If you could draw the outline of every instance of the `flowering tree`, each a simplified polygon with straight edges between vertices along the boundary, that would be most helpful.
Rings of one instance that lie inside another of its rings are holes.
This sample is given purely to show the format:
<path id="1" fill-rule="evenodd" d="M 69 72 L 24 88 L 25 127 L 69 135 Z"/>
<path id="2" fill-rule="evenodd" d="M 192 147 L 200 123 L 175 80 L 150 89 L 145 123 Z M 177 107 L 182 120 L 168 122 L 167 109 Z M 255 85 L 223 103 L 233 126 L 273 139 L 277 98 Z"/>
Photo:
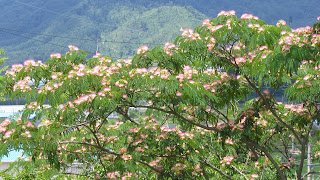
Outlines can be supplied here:
<path id="1" fill-rule="evenodd" d="M 14 65 L 5 74 L 5 93 L 13 99 L 24 98 L 29 102 L 20 117 L 13 121 L 6 119 L 0 125 L 1 154 L 5 155 L 10 150 L 22 150 L 24 155 L 12 165 L 10 171 L 18 170 L 15 176 L 26 176 L 32 178 L 62 177 L 75 175 L 79 178 L 152 179 L 256 179 L 274 179 L 303 178 L 304 155 L 306 150 L 306 144 L 318 138 L 310 135 L 320 111 L 317 105 L 320 97 L 319 71 L 320 67 L 320 35 L 315 33 L 315 29 L 310 27 L 292 29 L 281 19 L 276 26 L 269 25 L 255 16 L 246 13 L 238 19 L 234 11 L 222 11 L 217 18 L 204 21 L 202 25 L 193 30 L 187 29 L 172 43 L 168 43 L 150 50 L 145 46 L 139 48 L 133 60 L 122 60 L 114 61 L 99 54 L 86 61 L 86 53 L 73 46 L 69 46 L 70 50 L 66 55 L 52 54 L 47 62 L 28 60 L 22 65 Z M 276 101 L 274 94 L 284 88 L 289 105 Z M 293 139 L 301 155 L 294 156 L 288 147 Z M 138 116 L 132 115 L 133 108 L 143 112 Z M 119 118 L 109 120 L 111 113 L 117 113 Z M 70 166 L 78 164 L 76 172 L 70 172 Z M 318 144 L 314 148 L 316 157 L 319 153 L 315 150 L 320 149 Z M 257 96 L 251 99 L 253 93 Z"/>

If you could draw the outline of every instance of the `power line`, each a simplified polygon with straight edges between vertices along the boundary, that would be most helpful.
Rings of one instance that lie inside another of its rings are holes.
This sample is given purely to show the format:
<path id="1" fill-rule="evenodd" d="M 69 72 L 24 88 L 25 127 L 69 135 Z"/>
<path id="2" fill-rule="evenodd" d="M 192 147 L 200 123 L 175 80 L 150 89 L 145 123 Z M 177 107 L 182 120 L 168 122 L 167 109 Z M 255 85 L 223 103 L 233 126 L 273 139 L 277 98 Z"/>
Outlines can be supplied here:
<path id="1" fill-rule="evenodd" d="M 24 3 L 19 1 L 13 0 L 11 0 L 11 1 L 27 6 L 42 10 L 50 12 L 56 14 L 71 18 L 78 19 L 82 19 L 78 17 L 67 16 L 64 14 L 58 12 L 43 8 L 28 4 L 29 3 Z M 96 22 L 98 21 L 89 20 L 92 22 L 99 24 L 101 24 L 101 22 Z M 112 27 L 116 27 L 118 26 L 114 26 Z"/>
<path id="2" fill-rule="evenodd" d="M 96 42 L 97 40 L 92 39 L 80 38 L 70 37 L 62 36 L 51 34 L 46 34 L 30 32 L 25 32 L 25 31 L 9 29 L 1 27 L 0 26 L 0 30 L 11 31 L 19 32 L 29 34 L 40 35 L 44 36 L 48 36 L 60 38 L 71 39 L 80 40 Z M 127 41 L 120 41 L 104 40 L 100 40 L 99 42 L 115 43 L 122 44 L 126 44 L 143 45 L 161 45 L 163 44 L 151 43 L 146 42 L 138 43 Z"/>
<path id="3" fill-rule="evenodd" d="M 52 45 L 65 48 L 67 47 L 59 44 L 53 43 L 52 43 L 37 39 L 25 36 L 24 36 L 10 32 L 6 31 L 2 29 L 0 29 L 0 33 L 1 32 L 9 34 L 20 37 L 35 41 L 41 42 L 43 43 Z M 115 57 L 107 56 L 110 57 L 113 59 L 126 59 L 128 58 L 123 58 Z M 95 52 L 85 51 L 88 53 L 95 54 L 97 53 Z"/>

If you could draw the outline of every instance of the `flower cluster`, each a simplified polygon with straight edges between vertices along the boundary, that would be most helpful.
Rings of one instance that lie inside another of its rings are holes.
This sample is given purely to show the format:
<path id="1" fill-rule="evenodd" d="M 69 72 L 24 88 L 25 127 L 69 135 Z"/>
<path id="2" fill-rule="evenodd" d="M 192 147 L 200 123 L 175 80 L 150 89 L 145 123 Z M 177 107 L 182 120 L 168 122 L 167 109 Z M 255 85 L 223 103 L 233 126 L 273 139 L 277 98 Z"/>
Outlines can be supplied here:
<path id="1" fill-rule="evenodd" d="M 313 34 L 311 41 L 313 47 L 314 45 L 314 47 L 320 44 L 320 34 Z"/>
<path id="2" fill-rule="evenodd" d="M 28 76 L 27 76 L 23 79 L 18 81 L 13 87 L 13 91 L 17 91 L 18 89 L 22 91 L 23 92 L 27 92 L 32 90 L 32 88 L 31 88 L 29 83 L 30 83 L 31 78 Z"/>
<path id="3" fill-rule="evenodd" d="M 279 20 L 276 25 L 277 27 L 284 26 L 286 25 L 286 21 L 282 20 Z"/>
<path id="4" fill-rule="evenodd" d="M 186 39 L 186 40 L 190 39 L 188 40 L 200 40 L 201 38 L 199 34 L 197 33 L 193 33 L 195 32 L 191 29 L 182 29 L 183 32 L 182 32 L 181 36 L 189 39 Z"/>
<path id="5" fill-rule="evenodd" d="M 244 13 L 241 17 L 241 19 L 250 19 L 248 20 L 252 19 L 256 19 L 254 20 L 260 19 L 256 16 L 254 16 L 251 14 Z"/>
<path id="6" fill-rule="evenodd" d="M 165 45 L 164 49 L 165 53 L 171 56 L 172 56 L 175 51 L 178 50 L 178 46 L 177 48 L 176 45 L 172 43 L 168 42 L 166 42 Z"/>
<path id="7" fill-rule="evenodd" d="M 184 73 L 182 74 L 180 74 L 177 76 L 176 77 L 181 83 L 185 81 L 185 79 L 189 80 L 189 83 L 193 84 L 195 82 L 192 80 L 192 76 L 198 74 L 198 71 L 197 70 L 190 67 L 191 66 L 186 65 L 185 67 L 184 65 Z"/>
<path id="8" fill-rule="evenodd" d="M 220 163 L 223 165 L 221 166 L 225 166 L 225 164 L 230 165 L 234 158 L 234 156 L 225 156 L 225 158 L 224 156 L 222 160 L 220 160 Z"/>
<path id="9" fill-rule="evenodd" d="M 295 33 L 291 32 L 283 31 L 281 33 L 282 37 L 280 39 L 278 43 L 280 45 L 282 45 L 282 51 L 284 52 L 289 51 L 291 46 L 294 45 L 299 45 L 300 47 L 304 45 L 304 44 L 300 42 L 301 38 Z"/>
<path id="10" fill-rule="evenodd" d="M 261 24 L 255 24 L 249 23 L 248 26 L 249 27 L 253 29 L 258 30 L 259 33 L 265 30 L 264 29 L 264 28 L 259 25 Z"/>
<path id="11" fill-rule="evenodd" d="M 71 45 L 68 45 L 69 49 L 71 52 L 76 51 L 74 52 L 79 51 L 79 48 L 75 46 Z"/>
<path id="12" fill-rule="evenodd" d="M 139 47 L 137 50 L 137 55 L 144 55 L 148 50 L 148 46 L 144 46 L 146 45 Z"/>
<path id="13" fill-rule="evenodd" d="M 225 11 L 223 10 L 217 15 L 218 17 L 223 15 L 227 16 L 231 16 L 236 14 L 237 13 L 233 10 L 229 11 Z"/>

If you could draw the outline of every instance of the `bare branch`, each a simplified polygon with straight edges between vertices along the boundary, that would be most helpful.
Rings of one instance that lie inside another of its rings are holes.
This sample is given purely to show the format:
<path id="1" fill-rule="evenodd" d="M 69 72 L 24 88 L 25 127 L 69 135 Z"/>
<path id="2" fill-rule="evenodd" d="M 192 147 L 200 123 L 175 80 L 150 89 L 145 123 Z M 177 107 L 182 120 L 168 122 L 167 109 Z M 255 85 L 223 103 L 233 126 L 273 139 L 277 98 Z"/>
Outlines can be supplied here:
<path id="1" fill-rule="evenodd" d="M 64 142 L 59 142 L 59 144 L 78 144 L 85 145 L 89 146 L 94 147 L 103 151 L 109 154 L 117 155 L 117 156 L 121 154 L 119 154 L 114 152 L 110 150 L 109 150 L 97 145 L 84 142 L 70 141 L 62 141 Z"/>
<path id="2" fill-rule="evenodd" d="M 137 108 L 140 107 L 145 108 L 152 109 L 164 112 L 170 114 L 174 115 L 196 126 L 203 128 L 203 129 L 212 130 L 219 132 L 221 131 L 219 129 L 215 127 L 211 127 L 203 125 L 199 123 L 197 123 L 192 120 L 186 118 L 174 111 L 169 111 L 161 108 L 150 106 L 132 105 L 132 106 Z"/>
<path id="3" fill-rule="evenodd" d="M 230 180 L 232 180 L 232 178 L 228 175 L 226 174 L 222 171 L 216 167 L 211 164 L 210 164 L 205 161 L 203 161 L 203 165 L 204 164 L 213 169 L 219 173 L 226 178 Z"/>
<path id="4" fill-rule="evenodd" d="M 154 171 L 160 174 L 163 172 L 161 170 L 154 167 L 150 165 L 146 162 L 140 160 L 139 162 L 138 160 L 138 162 L 143 164 L 147 166 Z"/>
<path id="5" fill-rule="evenodd" d="M 272 163 L 276 169 L 281 178 L 281 179 L 285 180 L 287 179 L 285 175 L 282 171 L 279 166 L 268 151 L 265 147 L 261 146 L 258 144 L 254 142 L 249 139 L 246 139 L 242 138 L 241 141 L 256 148 L 257 149 L 261 150 L 269 159 Z"/>

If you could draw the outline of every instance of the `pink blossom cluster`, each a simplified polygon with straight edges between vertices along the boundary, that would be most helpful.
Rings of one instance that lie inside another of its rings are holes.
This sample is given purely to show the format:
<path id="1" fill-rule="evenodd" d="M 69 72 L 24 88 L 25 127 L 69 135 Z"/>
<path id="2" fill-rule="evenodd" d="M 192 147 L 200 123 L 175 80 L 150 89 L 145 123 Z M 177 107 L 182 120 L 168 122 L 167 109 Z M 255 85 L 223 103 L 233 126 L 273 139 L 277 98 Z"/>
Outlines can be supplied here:
<path id="1" fill-rule="evenodd" d="M 304 44 L 300 42 L 301 38 L 295 33 L 291 32 L 283 31 L 281 33 L 282 37 L 280 39 L 278 43 L 279 45 L 283 45 L 282 50 L 284 52 L 288 51 L 289 49 L 290 51 L 290 46 L 295 45 L 299 45 L 300 47 L 304 45 Z"/>
<path id="2" fill-rule="evenodd" d="M 227 16 L 231 16 L 236 14 L 237 13 L 233 10 L 229 11 L 225 11 L 223 10 L 217 15 L 218 17 L 223 15 Z"/>
<path id="3" fill-rule="evenodd" d="M 159 161 L 160 163 L 161 159 L 162 158 L 158 158 L 149 163 L 150 166 L 156 166 Z"/>
<path id="4" fill-rule="evenodd" d="M 242 57 L 236 57 L 235 60 L 235 64 L 239 64 L 247 62 L 246 58 Z"/>
<path id="5" fill-rule="evenodd" d="M 101 53 L 97 52 L 95 53 L 97 54 L 93 55 L 93 58 L 97 58 L 101 57 Z"/>
<path id="6" fill-rule="evenodd" d="M 18 81 L 13 87 L 13 91 L 15 91 L 19 89 L 20 90 L 23 92 L 27 92 L 32 90 L 32 89 L 29 84 L 31 79 L 29 76 L 27 76 L 23 79 Z"/>
<path id="7" fill-rule="evenodd" d="M 284 26 L 286 25 L 286 21 L 282 20 L 279 20 L 276 25 L 277 27 Z"/>
<path id="8" fill-rule="evenodd" d="M 127 161 L 132 159 L 132 155 L 126 154 L 124 154 L 120 157 L 125 161 Z"/>
<path id="9" fill-rule="evenodd" d="M 120 87 L 120 88 L 125 87 L 128 83 L 129 82 L 123 79 L 120 80 L 118 80 L 115 84 L 115 86 Z"/>
<path id="10" fill-rule="evenodd" d="M 202 26 L 211 26 L 210 19 L 206 19 L 202 22 Z"/>
<path id="11" fill-rule="evenodd" d="M 2 132 L 6 132 L 7 130 L 7 126 L 12 123 L 11 122 L 8 118 L 5 118 L 3 122 L 2 120 L 2 123 L 0 125 L 0 134 Z"/>
<path id="12" fill-rule="evenodd" d="M 250 19 L 248 20 L 253 19 L 257 20 L 260 19 L 256 16 L 254 16 L 251 14 L 244 13 L 241 17 L 241 19 Z"/>
<path id="13" fill-rule="evenodd" d="M 116 122 L 113 126 L 113 124 L 108 125 L 106 128 L 108 131 L 114 129 L 118 129 L 120 126 L 121 124 L 122 126 L 123 122 Z"/>
<path id="14" fill-rule="evenodd" d="M 313 34 L 311 41 L 313 47 L 314 46 L 315 48 L 315 46 L 320 44 L 320 34 Z"/>
<path id="15" fill-rule="evenodd" d="M 257 120 L 257 124 L 262 126 L 267 127 L 268 121 L 267 121 L 264 119 L 261 118 Z"/>
<path id="16" fill-rule="evenodd" d="M 215 81 L 208 83 L 210 84 L 203 84 L 204 89 L 210 91 L 214 93 L 215 92 L 216 92 L 217 87 L 216 86 L 223 83 L 222 82 L 222 81 L 218 79 L 219 80 L 213 80 Z"/>
<path id="17" fill-rule="evenodd" d="M 1 122 L 0 127 L 0 133 L 4 133 L 4 139 L 6 139 L 10 138 L 12 134 L 17 130 L 15 129 L 8 130 L 8 125 L 12 124 L 11 123 L 10 119 L 6 118 Z M 0 140 L 1 142 L 1 138 Z"/>
<path id="18" fill-rule="evenodd" d="M 155 77 L 153 76 L 157 76 L 160 77 L 162 79 L 163 79 L 167 80 L 171 74 L 170 73 L 167 69 L 162 69 L 158 67 L 153 67 L 155 68 L 151 68 L 149 71 L 149 72 L 154 75 L 151 75 L 150 78 L 152 79 Z"/>
<path id="19" fill-rule="evenodd" d="M 198 73 L 199 72 L 195 69 L 192 69 L 190 66 L 186 65 L 184 66 L 184 70 L 183 74 L 178 74 L 180 75 L 176 76 L 176 80 L 177 78 L 181 83 L 185 81 L 185 79 L 189 80 L 189 83 L 193 84 L 195 82 L 192 80 L 192 76 L 195 74 L 196 76 Z"/>
<path id="20" fill-rule="evenodd" d="M 254 180 L 255 178 L 259 178 L 259 175 L 257 174 L 251 174 L 251 177 L 253 177 L 249 180 Z"/>
<path id="21" fill-rule="evenodd" d="M 52 58 L 61 58 L 61 54 L 59 53 L 54 53 L 49 56 Z"/>
<path id="22" fill-rule="evenodd" d="M 168 42 L 165 43 L 164 51 L 165 53 L 171 56 L 174 55 L 172 54 L 178 50 L 178 46 L 177 48 L 176 45 L 172 43 Z"/>
<path id="23" fill-rule="evenodd" d="M 14 77 L 17 75 L 15 74 L 19 72 L 22 70 L 23 66 L 22 64 L 13 64 L 11 69 L 6 71 L 6 75 L 10 75 Z M 12 79 L 15 80 L 14 78 Z"/>
<path id="24" fill-rule="evenodd" d="M 32 136 L 30 132 L 31 131 L 26 130 L 25 132 L 21 134 L 21 136 L 29 138 L 33 137 Z"/>
<path id="25" fill-rule="evenodd" d="M 148 69 L 144 68 L 137 68 L 135 69 L 134 69 L 129 72 L 130 78 L 131 78 L 136 75 L 138 74 L 141 75 L 145 76 L 145 75 L 149 73 Z"/>
<path id="26" fill-rule="evenodd" d="M 228 144 L 233 145 L 234 144 L 232 139 L 230 138 L 229 138 L 225 140 L 225 143 Z"/>
<path id="27" fill-rule="evenodd" d="M 303 108 L 303 104 L 296 104 L 298 105 L 290 104 L 285 104 L 285 108 L 286 108 L 292 111 L 300 113 L 300 112 L 307 111 L 305 110 L 307 109 Z"/>
<path id="28" fill-rule="evenodd" d="M 308 35 L 312 33 L 312 28 L 309 26 L 305 26 L 307 27 L 302 27 L 295 29 L 292 30 L 292 32 L 295 32 L 299 35 L 303 34 L 307 34 Z"/>
<path id="29" fill-rule="evenodd" d="M 32 102 L 26 107 L 29 109 L 33 110 L 40 109 L 39 104 L 36 102 Z"/>
<path id="30" fill-rule="evenodd" d="M 175 172 L 175 173 L 179 175 L 182 173 L 180 171 L 184 170 L 183 169 L 188 167 L 188 165 L 186 164 L 176 163 L 171 169 L 171 171 Z"/>
<path id="31" fill-rule="evenodd" d="M 146 45 L 139 47 L 137 50 L 137 55 L 144 55 L 148 50 L 148 46 L 144 46 Z"/>
<path id="32" fill-rule="evenodd" d="M 190 39 L 188 40 L 200 40 L 201 38 L 199 34 L 197 33 L 193 33 L 195 32 L 191 29 L 183 29 L 182 32 L 181 36 L 189 39 L 186 39 L 186 40 Z"/>
<path id="33" fill-rule="evenodd" d="M 225 158 L 224 156 L 222 160 L 220 160 L 221 165 L 222 163 L 224 167 L 224 164 L 230 165 L 234 158 L 234 156 L 225 156 Z"/>
<path id="34" fill-rule="evenodd" d="M 119 171 L 113 171 L 115 172 L 111 172 L 107 173 L 107 178 L 110 179 L 115 179 L 120 178 L 120 174 Z"/>
<path id="35" fill-rule="evenodd" d="M 211 38 L 207 37 L 208 40 L 209 38 L 209 41 L 207 45 L 208 49 L 208 51 L 212 51 L 214 47 L 215 47 L 216 41 L 214 37 L 209 37 Z"/>
<path id="36" fill-rule="evenodd" d="M 42 127 L 43 126 L 48 127 L 51 123 L 51 121 L 47 119 L 46 119 L 42 120 L 42 121 L 38 126 L 38 127 Z"/>
<path id="37" fill-rule="evenodd" d="M 87 94 L 83 95 L 77 99 L 75 101 L 74 99 L 74 104 L 76 105 L 80 105 L 81 103 L 88 102 L 92 102 L 92 101 L 96 96 L 96 94 L 94 93 L 90 93 L 92 94 Z"/>
<path id="38" fill-rule="evenodd" d="M 75 51 L 79 51 L 79 48 L 73 45 L 68 45 L 68 47 L 71 52 Z"/>
<path id="39" fill-rule="evenodd" d="M 32 59 L 24 61 L 24 66 L 28 66 L 26 67 L 31 66 L 38 66 L 42 65 L 42 62 L 40 60 L 37 62 L 36 62 Z"/>
<path id="40" fill-rule="evenodd" d="M 249 23 L 248 26 L 249 27 L 253 29 L 258 30 L 258 33 L 262 32 L 263 30 L 264 32 L 264 29 L 261 25 L 260 27 L 260 24 L 255 24 Z"/>

